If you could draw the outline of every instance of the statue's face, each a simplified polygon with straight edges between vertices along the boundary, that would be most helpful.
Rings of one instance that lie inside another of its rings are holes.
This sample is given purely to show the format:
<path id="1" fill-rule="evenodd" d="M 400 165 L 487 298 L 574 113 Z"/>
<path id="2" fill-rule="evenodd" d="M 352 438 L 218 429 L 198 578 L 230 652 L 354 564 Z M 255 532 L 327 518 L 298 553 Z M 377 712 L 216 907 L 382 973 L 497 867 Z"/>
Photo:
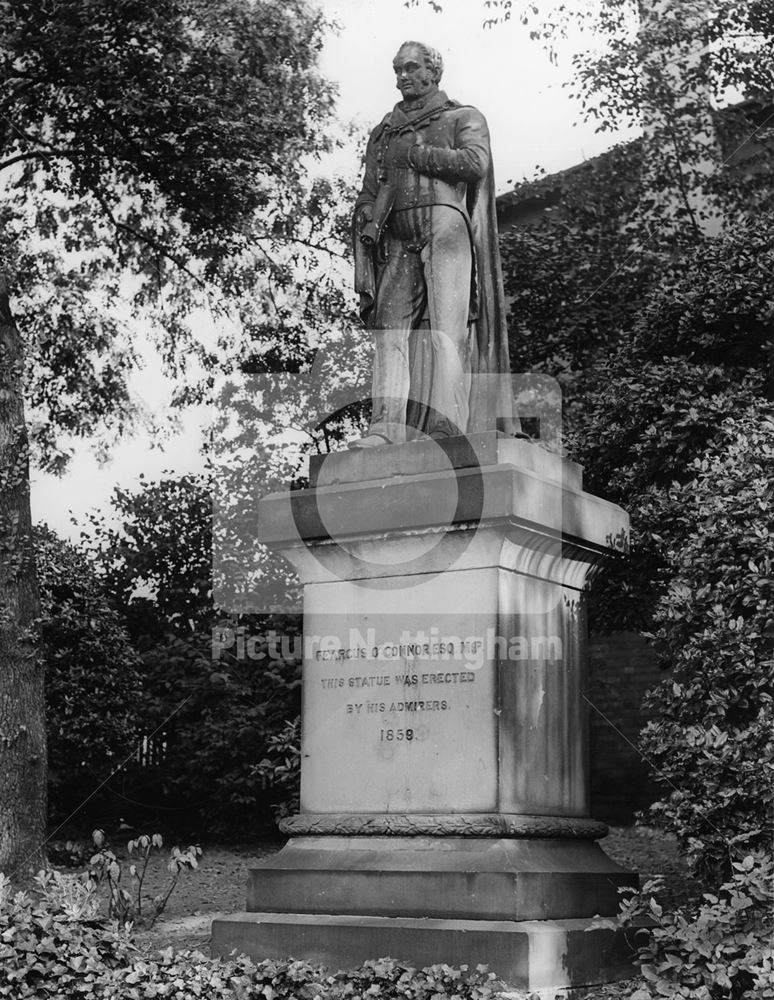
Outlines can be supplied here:
<path id="1" fill-rule="evenodd" d="M 426 64 L 423 51 L 418 47 L 410 45 L 401 48 L 393 61 L 393 66 L 396 77 L 396 85 L 404 99 L 411 100 L 422 97 L 438 88 L 432 76 L 430 69 Z"/>

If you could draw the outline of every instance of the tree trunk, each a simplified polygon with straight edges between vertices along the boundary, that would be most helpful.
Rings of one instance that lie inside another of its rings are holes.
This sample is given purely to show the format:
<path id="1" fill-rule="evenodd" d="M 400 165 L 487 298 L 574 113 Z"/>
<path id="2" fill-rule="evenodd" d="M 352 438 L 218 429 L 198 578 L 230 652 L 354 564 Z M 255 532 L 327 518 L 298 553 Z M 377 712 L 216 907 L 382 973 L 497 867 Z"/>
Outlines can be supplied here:
<path id="1" fill-rule="evenodd" d="M 774 324 L 770 326 L 771 336 L 768 343 L 767 358 L 766 378 L 764 394 L 767 400 L 774 402 Z"/>
<path id="2" fill-rule="evenodd" d="M 20 880 L 42 865 L 45 857 L 47 763 L 43 665 L 37 658 L 33 625 L 40 611 L 31 529 L 28 439 L 24 419 L 23 391 L 24 375 L 23 346 L 10 311 L 7 279 L 0 274 L 0 871 Z"/>

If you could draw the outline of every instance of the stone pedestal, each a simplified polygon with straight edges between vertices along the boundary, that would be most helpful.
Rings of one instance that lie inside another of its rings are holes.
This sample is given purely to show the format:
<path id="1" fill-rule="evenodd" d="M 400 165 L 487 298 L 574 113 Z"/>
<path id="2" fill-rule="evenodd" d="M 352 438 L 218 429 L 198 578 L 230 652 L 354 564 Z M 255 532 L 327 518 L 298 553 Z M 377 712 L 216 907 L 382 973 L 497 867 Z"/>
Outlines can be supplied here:
<path id="1" fill-rule="evenodd" d="M 628 971 L 628 948 L 611 930 L 592 929 L 594 916 L 616 913 L 619 887 L 636 885 L 636 878 L 611 861 L 596 843 L 607 829 L 588 817 L 584 586 L 609 553 L 626 546 L 628 518 L 619 508 L 582 491 L 581 468 L 528 443 L 491 434 L 323 456 L 313 461 L 310 489 L 265 498 L 259 506 L 260 540 L 284 552 L 304 583 L 304 661 L 301 812 L 282 825 L 291 838 L 284 849 L 251 873 L 246 912 L 213 923 L 213 950 L 223 954 L 236 947 L 258 958 L 294 955 L 341 968 L 386 955 L 415 964 L 488 964 L 497 975 L 522 988 L 577 986 L 617 979 Z"/>

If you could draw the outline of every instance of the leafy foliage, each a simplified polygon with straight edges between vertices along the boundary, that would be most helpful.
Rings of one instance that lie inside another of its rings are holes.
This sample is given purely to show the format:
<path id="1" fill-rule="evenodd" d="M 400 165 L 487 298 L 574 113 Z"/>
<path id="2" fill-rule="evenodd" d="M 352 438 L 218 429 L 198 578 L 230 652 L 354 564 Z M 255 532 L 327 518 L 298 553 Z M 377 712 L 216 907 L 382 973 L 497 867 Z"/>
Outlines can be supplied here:
<path id="1" fill-rule="evenodd" d="M 212 527 L 212 501 L 206 478 L 198 474 L 152 482 L 140 477 L 139 487 L 135 491 L 117 488 L 112 493 L 109 517 L 102 512 L 91 515 L 86 536 L 98 563 L 104 584 L 115 605 L 122 608 L 136 641 L 143 649 L 155 638 L 153 622 L 181 636 L 190 636 L 192 632 L 208 629 L 212 615 L 211 563 Z"/>
<path id="2" fill-rule="evenodd" d="M 301 736 L 300 715 L 293 720 L 288 722 L 280 731 L 270 735 L 267 741 L 266 756 L 255 766 L 254 774 L 261 779 L 262 784 L 281 796 L 273 805 L 275 821 L 300 811 L 299 791 L 301 760 Z"/>
<path id="3" fill-rule="evenodd" d="M 634 214 L 639 193 L 635 178 L 642 149 L 639 142 L 614 148 L 605 155 L 559 175 L 548 176 L 518 185 L 512 197 L 527 204 L 533 199 L 548 206 L 541 220 L 534 225 L 517 226 L 502 234 L 501 243 L 505 289 L 509 304 L 508 325 L 513 371 L 542 371 L 559 379 L 566 391 L 570 391 L 579 373 L 626 341 L 638 315 L 639 300 L 649 288 L 650 270 L 644 267 L 640 254 L 632 254 L 632 240 L 622 223 Z"/>
<path id="4" fill-rule="evenodd" d="M 714 454 L 728 445 L 723 423 L 741 410 L 757 405 L 763 381 L 759 375 L 745 375 L 735 384 L 727 367 L 671 358 L 651 362 L 623 352 L 609 362 L 600 363 L 590 377 L 582 398 L 586 410 L 568 434 L 573 455 L 585 464 L 587 488 L 620 504 L 631 513 L 632 542 L 628 560 L 611 564 L 609 572 L 591 591 L 591 614 L 596 628 L 651 629 L 654 602 L 669 584 L 664 572 L 667 546 L 677 542 L 683 522 L 657 502 L 673 483 L 691 479 L 691 467 L 697 455 Z M 581 412 L 581 401 L 574 412 Z"/>
<path id="5" fill-rule="evenodd" d="M 655 646 L 662 660 L 671 667 L 670 676 L 649 695 L 654 718 L 643 733 L 642 746 L 667 788 L 667 797 L 653 808 L 658 821 L 676 834 L 691 853 L 699 869 L 712 877 L 728 873 L 740 852 L 770 846 L 774 834 L 774 554 L 771 517 L 774 510 L 774 406 L 759 405 L 724 424 L 724 447 L 692 462 L 693 479 L 654 496 L 643 517 L 670 525 L 669 540 L 664 548 L 664 590 L 655 608 Z"/>
<path id="6" fill-rule="evenodd" d="M 255 764 L 265 758 L 271 739 L 299 714 L 300 702 L 300 659 L 275 653 L 260 622 L 249 633 L 257 637 L 254 659 L 240 658 L 236 650 L 225 651 L 217 662 L 212 661 L 212 634 L 197 634 L 184 639 L 171 634 L 143 652 L 143 720 L 148 731 L 163 739 L 164 749 L 158 762 L 135 772 L 123 787 L 123 794 L 161 812 L 166 823 L 195 828 L 212 836 L 239 836 L 271 827 L 276 794 L 271 784 L 255 777 Z"/>
<path id="7" fill-rule="evenodd" d="M 125 931 L 116 927 L 107 927 L 97 919 L 98 905 L 94 884 L 84 877 L 48 871 L 40 873 L 36 879 L 36 895 L 14 891 L 7 877 L 0 873 L 0 996 L 21 1000 L 38 996 L 43 989 L 55 984 L 56 996 L 105 996 L 98 981 L 109 981 L 114 971 L 130 960 L 134 950 Z"/>
<path id="8" fill-rule="evenodd" d="M 597 588 L 597 625 L 648 628 L 653 600 L 661 585 L 663 517 L 651 518 L 648 494 L 691 478 L 694 457 L 726 447 L 721 425 L 769 393 L 774 375 L 770 343 L 774 320 L 774 301 L 767 276 L 774 264 L 771 212 L 760 213 L 719 237 L 641 256 L 628 251 L 627 216 L 617 216 L 615 198 L 604 223 L 604 190 L 615 190 L 611 174 L 623 172 L 617 155 L 574 172 L 561 180 L 563 196 L 555 218 L 511 231 L 503 241 L 504 265 L 518 362 L 556 377 L 563 387 L 566 443 L 570 455 L 585 466 L 587 488 L 629 508 L 633 521 L 632 560 L 628 568 L 621 566 Z M 597 257 L 582 254 L 581 244 L 605 248 L 604 266 L 596 267 Z M 625 262 L 621 268 L 613 267 L 616 254 Z M 551 179 L 544 180 L 541 191 L 550 190 Z"/>
<path id="9" fill-rule="evenodd" d="M 714 893 L 705 893 L 696 908 L 671 912 L 660 905 L 656 896 L 662 887 L 662 879 L 645 882 L 639 893 L 622 902 L 618 923 L 630 930 L 648 923 L 649 929 L 636 931 L 641 942 L 637 952 L 644 979 L 630 995 L 631 1000 L 652 1000 L 663 997 L 690 997 L 699 1000 L 740 1000 L 744 997 L 762 999 L 774 997 L 774 955 L 770 946 L 774 929 L 774 860 L 760 851 L 732 864 L 731 877 Z"/>
<path id="10" fill-rule="evenodd" d="M 509 322 L 514 369 L 541 371 L 556 377 L 563 387 L 571 421 L 581 418 L 609 376 L 603 365 L 619 356 L 616 376 L 628 363 L 632 375 L 646 362 L 664 362 L 673 358 L 719 366 L 736 383 L 752 370 L 768 376 L 774 307 L 767 276 L 774 261 L 771 208 L 749 215 L 715 239 L 673 241 L 669 247 L 646 249 L 631 222 L 639 191 L 634 181 L 641 147 L 636 143 L 617 148 L 581 167 L 517 187 L 516 199 L 540 198 L 543 204 L 554 201 L 537 224 L 514 227 L 502 238 L 504 281 L 509 300 Z"/>
<path id="11" fill-rule="evenodd" d="M 49 840 L 47 847 L 47 854 L 50 865 L 60 868 L 67 868 L 80 869 L 86 866 L 93 850 L 93 844 L 87 844 L 81 841 L 71 840 Z"/>
<path id="12" fill-rule="evenodd" d="M 591 595 L 595 626 L 652 630 L 666 680 L 651 695 L 652 722 L 643 735 L 643 750 L 666 790 L 651 818 L 678 836 L 704 878 L 720 882 L 741 853 L 771 843 L 772 804 L 770 564 L 771 476 L 774 303 L 769 275 L 774 264 L 770 200 L 774 147 L 765 128 L 772 92 L 771 56 L 774 22 L 760 11 L 732 4 L 688 5 L 662 0 L 650 7 L 602 0 L 581 16 L 604 44 L 577 57 L 575 88 L 602 128 L 614 128 L 624 115 L 643 122 L 643 139 L 564 173 L 521 185 L 516 196 L 550 206 L 539 223 L 514 230 L 503 241 L 506 287 L 512 301 L 513 351 L 519 362 L 559 378 L 565 392 L 566 440 L 570 455 L 585 466 L 587 488 L 621 504 L 632 513 L 632 551 L 628 564 L 619 561 Z M 525 8 L 523 18 L 550 47 L 559 41 L 577 12 L 559 3 L 548 12 Z M 708 102 L 727 86 L 738 86 L 749 101 L 715 114 Z M 715 236 L 705 225 L 712 215 L 726 223 Z"/>
<path id="13" fill-rule="evenodd" d="M 115 182 L 156 187 L 178 211 L 193 235 L 228 237 L 260 204 L 265 192 L 252 174 L 255 167 L 278 177 L 317 140 L 316 130 L 328 111 L 330 94 L 319 79 L 315 66 L 320 19 L 300 2 L 278 5 L 229 0 L 217 4 L 163 0 L 150 9 L 127 0 L 107 8 L 90 0 L 70 0 L 50 10 L 31 3 L 3 4 L 4 48 L 2 69 L 5 80 L 3 146 L 7 155 L 44 161 L 49 167 L 51 187 L 68 196 L 73 190 L 94 193 Z M 69 161 L 70 171 L 57 168 L 60 158 Z M 271 39 L 271 56 L 266 51 L 266 39 Z"/>
<path id="14" fill-rule="evenodd" d="M 735 381 L 747 371 L 758 371 L 771 377 L 771 339 L 774 326 L 774 302 L 769 285 L 770 268 L 774 265 L 774 214 L 770 206 L 740 219 L 717 239 L 701 241 L 665 257 L 662 264 L 654 274 L 649 293 L 642 303 L 643 308 L 633 326 L 633 342 L 644 356 L 655 360 L 665 356 L 699 360 L 711 364 L 724 365 L 730 380 Z M 773 170 L 766 176 L 771 186 Z"/>
<path id="15" fill-rule="evenodd" d="M 49 755 L 49 798 L 52 818 L 58 822 L 77 809 L 94 788 L 111 773 L 134 748 L 139 730 L 138 702 L 141 680 L 140 661 L 120 617 L 105 596 L 94 568 L 86 555 L 44 527 L 35 529 L 35 545 L 41 596 L 40 641 L 39 652 L 45 666 Z"/>

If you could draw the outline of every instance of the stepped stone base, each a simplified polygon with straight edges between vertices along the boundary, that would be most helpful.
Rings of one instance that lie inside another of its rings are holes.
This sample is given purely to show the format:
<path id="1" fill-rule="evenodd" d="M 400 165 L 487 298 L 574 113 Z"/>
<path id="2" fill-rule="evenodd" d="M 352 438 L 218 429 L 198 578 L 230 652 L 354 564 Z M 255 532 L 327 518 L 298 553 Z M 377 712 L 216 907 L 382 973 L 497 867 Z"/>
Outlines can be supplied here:
<path id="1" fill-rule="evenodd" d="M 380 957 L 388 957 L 420 967 L 434 964 L 485 965 L 510 986 L 529 989 L 587 986 L 631 975 L 631 951 L 621 933 L 598 925 L 595 915 L 616 913 L 620 887 L 637 885 L 637 877 L 612 861 L 593 840 L 465 837 L 306 836 L 291 839 L 285 848 L 250 872 L 247 896 L 248 911 L 213 922 L 212 953 L 226 955 L 235 949 L 256 959 L 292 957 L 320 963 L 331 969 L 346 969 Z"/>
<path id="2" fill-rule="evenodd" d="M 615 863 L 591 840 L 436 837 L 313 837 L 292 838 L 284 849 L 250 871 L 247 894 L 247 910 L 310 914 L 443 918 L 469 920 L 534 920 L 593 917 L 598 914 L 611 915 L 618 910 L 619 887 L 636 886 L 638 878 Z"/>

